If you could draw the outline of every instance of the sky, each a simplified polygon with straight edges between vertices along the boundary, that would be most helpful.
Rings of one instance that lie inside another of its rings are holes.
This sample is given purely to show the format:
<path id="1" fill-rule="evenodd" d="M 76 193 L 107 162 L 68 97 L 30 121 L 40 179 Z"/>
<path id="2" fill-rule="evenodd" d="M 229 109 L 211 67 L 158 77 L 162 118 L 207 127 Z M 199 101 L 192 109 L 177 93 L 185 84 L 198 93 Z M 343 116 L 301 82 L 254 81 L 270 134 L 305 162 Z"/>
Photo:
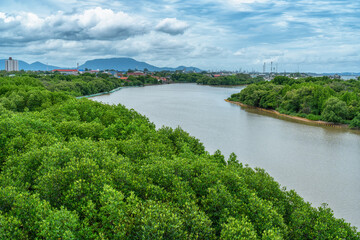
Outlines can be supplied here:
<path id="1" fill-rule="evenodd" d="M 182 0 L 72 0 L 5 0 L 0 2 L 0 59 L 11 57 L 31 63 L 37 61 L 62 67 L 76 67 L 77 63 L 83 64 L 86 60 L 115 57 L 130 57 L 160 67 L 195 66 L 204 70 L 263 71 L 264 62 L 266 71 L 270 71 L 271 61 L 278 72 L 360 72 L 360 1 L 347 0 Z"/>

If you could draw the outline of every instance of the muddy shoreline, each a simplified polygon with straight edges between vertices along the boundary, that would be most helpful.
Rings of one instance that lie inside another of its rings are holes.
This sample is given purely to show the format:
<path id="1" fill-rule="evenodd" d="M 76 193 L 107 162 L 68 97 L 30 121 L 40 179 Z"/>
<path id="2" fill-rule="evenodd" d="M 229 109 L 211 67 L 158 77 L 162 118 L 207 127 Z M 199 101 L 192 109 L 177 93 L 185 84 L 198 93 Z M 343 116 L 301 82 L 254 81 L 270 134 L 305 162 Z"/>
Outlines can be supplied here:
<path id="1" fill-rule="evenodd" d="M 285 114 L 283 114 L 275 110 L 271 110 L 262 108 L 256 107 L 249 105 L 244 104 L 240 102 L 231 101 L 226 99 L 225 100 L 225 101 L 230 103 L 238 105 L 245 108 L 255 109 L 260 111 L 273 114 L 279 116 L 294 120 L 301 122 L 307 123 L 324 126 L 333 127 L 335 128 L 350 129 L 348 124 L 336 124 L 328 122 L 322 121 L 317 121 L 311 120 L 301 117 L 293 116 Z"/>

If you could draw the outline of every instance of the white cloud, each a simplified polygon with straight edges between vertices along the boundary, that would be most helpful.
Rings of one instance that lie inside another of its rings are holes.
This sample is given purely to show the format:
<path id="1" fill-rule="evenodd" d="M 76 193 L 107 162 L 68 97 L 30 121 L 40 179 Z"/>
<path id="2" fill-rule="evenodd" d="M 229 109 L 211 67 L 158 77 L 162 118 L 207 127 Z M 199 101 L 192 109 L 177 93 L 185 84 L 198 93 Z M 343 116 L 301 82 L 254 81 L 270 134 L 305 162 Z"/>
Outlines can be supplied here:
<path id="1" fill-rule="evenodd" d="M 5 13 L 1 12 L 0 13 L 0 18 L 3 22 L 3 23 L 7 24 L 15 20 L 15 18 L 10 16 L 7 16 Z"/>
<path id="2" fill-rule="evenodd" d="M 186 22 L 178 20 L 175 18 L 165 18 L 158 23 L 155 29 L 158 31 L 166 33 L 173 35 L 183 34 L 189 27 L 189 26 Z"/>
<path id="3" fill-rule="evenodd" d="M 126 56 L 161 66 L 194 65 L 204 69 L 257 69 L 261 71 L 264 62 L 278 62 L 279 69 L 296 70 L 299 63 L 302 70 L 324 71 L 327 67 L 331 71 L 359 69 L 360 56 L 359 33 L 360 26 L 359 15 L 360 3 L 356 1 L 305 0 L 202 0 L 195 2 L 188 0 L 162 0 L 158 1 L 140 0 L 135 2 L 123 1 L 89 0 L 37 0 L 24 2 L 9 0 L 15 5 L 0 3 L 0 51 L 4 57 L 11 56 L 27 61 L 48 59 L 50 64 L 67 67 L 67 62 L 82 61 L 94 58 Z"/>
<path id="4" fill-rule="evenodd" d="M 22 25 L 26 27 L 27 29 L 32 30 L 41 29 L 41 28 L 44 24 L 44 19 L 39 18 L 36 14 L 30 13 L 24 13 L 19 19 Z"/>
<path id="5" fill-rule="evenodd" d="M 245 4 L 262 3 L 266 3 L 270 1 L 271 0 L 229 0 L 225 1 L 227 0 L 223 1 L 226 2 L 232 5 L 236 5 L 234 6 L 238 5 Z"/>
<path id="6" fill-rule="evenodd" d="M 285 0 L 208 0 L 208 1 L 217 3 L 218 4 L 224 7 L 229 11 L 235 11 L 239 12 L 250 11 L 256 11 L 256 7 L 263 5 L 269 4 L 273 4 L 275 6 L 281 6 L 286 5 L 289 3 Z"/>
<path id="7" fill-rule="evenodd" d="M 19 41 L 35 41 L 45 39 L 60 39 L 75 40 L 98 39 L 125 39 L 137 35 L 141 35 L 149 31 L 149 24 L 139 16 L 131 16 L 123 12 L 114 12 L 113 10 L 98 7 L 86 10 L 80 13 L 68 14 L 60 11 L 55 14 L 42 18 L 33 13 L 21 13 L 15 16 L 12 16 L 4 13 L 0 13 L 0 23 L 3 22 L 2 26 L 0 30 L 7 30 L 4 34 L 0 35 L 0 39 L 4 42 Z"/>

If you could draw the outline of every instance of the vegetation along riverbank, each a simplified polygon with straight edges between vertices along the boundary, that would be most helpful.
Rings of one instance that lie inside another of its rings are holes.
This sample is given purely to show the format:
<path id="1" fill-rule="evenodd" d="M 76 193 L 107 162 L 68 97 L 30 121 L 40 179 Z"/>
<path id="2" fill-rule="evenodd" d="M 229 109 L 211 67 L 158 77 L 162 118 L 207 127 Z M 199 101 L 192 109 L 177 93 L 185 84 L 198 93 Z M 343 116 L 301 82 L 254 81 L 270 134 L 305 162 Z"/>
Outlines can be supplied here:
<path id="1" fill-rule="evenodd" d="M 203 85 L 224 86 L 234 86 L 245 85 L 264 81 L 263 77 L 252 77 L 250 74 L 240 73 L 235 74 L 231 73 L 225 74 L 227 73 L 220 74 L 210 73 L 204 72 L 202 73 L 175 73 L 171 74 L 171 81 L 179 83 L 195 83 Z"/>
<path id="2" fill-rule="evenodd" d="M 252 106 L 241 103 L 242 102 L 231 101 L 227 99 L 225 99 L 225 101 L 233 104 L 238 105 L 245 108 L 255 109 L 260 111 L 272 114 L 276 116 L 280 116 L 285 118 L 295 120 L 298 122 L 310 123 L 315 125 L 330 126 L 328 127 L 341 128 L 348 129 L 350 125 L 346 124 L 336 124 L 319 120 L 318 121 L 312 120 L 302 117 L 295 116 L 284 114 L 281 113 L 275 110 L 273 110 L 257 107 Z"/>
<path id="3" fill-rule="evenodd" d="M 7 239 L 360 239 L 360 232 L 342 219 L 335 218 L 331 209 L 324 205 L 318 208 L 313 207 L 294 191 L 282 188 L 271 176 L 261 169 L 253 169 L 242 164 L 233 153 L 227 160 L 218 150 L 213 154 L 206 152 L 203 144 L 180 128 L 174 129 L 163 127 L 159 129 L 144 116 L 121 105 L 106 105 L 86 99 L 77 99 L 73 97 L 108 91 L 121 85 L 121 81 L 100 75 L 85 75 L 70 77 L 55 74 L 45 75 L 34 73 L 24 73 L 19 76 L 12 77 L 0 76 L 0 239 Z"/>
<path id="4" fill-rule="evenodd" d="M 351 128 L 360 128 L 360 80 L 353 79 L 346 81 L 335 79 L 331 79 L 327 77 L 311 77 L 295 79 L 281 76 L 277 76 L 272 81 L 259 83 L 250 85 L 237 94 L 233 94 L 228 100 L 232 102 L 237 102 L 251 106 L 269 110 L 274 113 L 284 114 L 293 117 L 298 117 L 310 120 L 318 124 L 329 124 L 341 126 L 347 125 Z"/>

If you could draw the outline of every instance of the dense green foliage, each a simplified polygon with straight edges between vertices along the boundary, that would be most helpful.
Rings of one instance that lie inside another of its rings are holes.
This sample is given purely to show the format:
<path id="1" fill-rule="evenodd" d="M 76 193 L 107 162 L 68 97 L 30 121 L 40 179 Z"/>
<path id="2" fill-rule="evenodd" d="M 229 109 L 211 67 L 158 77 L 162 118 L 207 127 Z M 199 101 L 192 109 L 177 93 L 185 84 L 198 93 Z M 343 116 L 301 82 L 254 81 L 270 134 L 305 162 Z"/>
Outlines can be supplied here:
<path id="1" fill-rule="evenodd" d="M 198 85 L 199 84 L 210 85 L 243 85 L 261 82 L 265 80 L 261 77 L 257 77 L 253 78 L 248 74 L 238 73 L 239 74 L 227 76 L 213 77 L 211 77 L 205 76 L 197 80 Z"/>
<path id="2" fill-rule="evenodd" d="M 107 92 L 111 90 L 119 87 L 123 85 L 121 80 L 104 73 L 96 75 L 94 74 L 86 73 L 81 75 L 77 76 L 56 74 L 50 75 L 39 76 L 40 80 L 49 91 L 64 91 L 69 93 L 75 96 L 81 96 L 88 95 L 101 92 Z"/>
<path id="3" fill-rule="evenodd" d="M 245 74 L 241 73 L 235 75 L 225 76 L 213 77 L 206 73 L 173 73 L 171 76 L 172 81 L 180 83 L 194 83 L 206 85 L 242 85 L 260 82 L 265 80 L 261 77 L 252 78 L 249 74 Z"/>
<path id="4" fill-rule="evenodd" d="M 136 86 L 149 85 L 160 84 L 161 82 L 155 78 L 154 78 L 150 75 L 147 75 L 143 76 L 133 77 L 135 76 L 129 76 L 128 81 L 125 81 L 124 87 L 125 86 Z"/>
<path id="5" fill-rule="evenodd" d="M 73 75 L 51 74 L 24 73 L 14 77 L 3 77 L 0 83 L 0 97 L 8 97 L 15 94 L 24 98 L 27 97 L 24 92 L 28 93 L 30 96 L 33 91 L 42 91 L 46 88 L 46 95 L 50 92 L 56 92 L 63 95 L 82 96 L 102 92 L 106 92 L 119 87 L 125 85 L 124 81 L 104 73 L 98 75 L 87 73 L 76 76 Z M 126 83 L 129 85 L 143 85 L 140 81 L 139 83 Z M 41 95 L 45 93 L 38 93 Z M 37 99 L 33 101 L 39 101 Z"/>
<path id="6" fill-rule="evenodd" d="M 195 73 L 181 73 L 177 72 L 170 75 L 173 82 L 180 83 L 196 83 L 196 82 L 198 79 L 203 77 L 203 74 Z"/>
<path id="7" fill-rule="evenodd" d="M 21 77 L 5 77 L 1 78 L 0 85 L 0 104 L 4 107 L 9 110 L 18 112 L 38 110 L 45 108 L 64 101 L 70 98 L 69 95 L 63 92 L 52 92 L 46 89 L 46 88 L 39 79 L 28 76 L 23 76 Z"/>
<path id="8" fill-rule="evenodd" d="M 329 122 L 350 124 L 350 127 L 360 127 L 360 80 L 351 80 L 347 81 L 331 79 L 327 77 L 321 77 L 317 78 L 311 77 L 299 79 L 292 79 L 287 77 L 277 76 L 272 81 L 250 85 L 239 93 L 232 95 L 229 100 L 234 101 L 238 101 L 248 105 L 269 109 L 273 109 L 285 114 L 294 115 L 305 117 L 311 120 L 323 120 Z"/>
<path id="9" fill-rule="evenodd" d="M 27 82 L 32 80 L 33 84 L 27 83 L 30 87 L 38 87 L 41 89 L 46 89 L 52 92 L 65 92 L 73 96 L 83 96 L 103 92 L 108 92 L 114 89 L 124 86 L 142 86 L 148 84 L 159 84 L 159 81 L 149 75 L 135 77 L 131 76 L 126 80 L 122 80 L 106 73 L 102 73 L 94 74 L 86 73 L 79 75 L 65 75 L 55 72 L 55 74 L 47 74 L 27 73 L 17 74 L 17 77 L 5 77 L 7 80 L 1 83 L 1 87 L 5 88 L 14 87 L 18 84 L 19 79 L 28 78 Z M 0 76 L 4 74 L 0 72 Z"/>
<path id="10" fill-rule="evenodd" d="M 313 208 L 294 192 L 283 189 L 262 169 L 252 169 L 239 163 L 234 153 L 226 161 L 219 151 L 210 156 L 199 141 L 182 130 L 164 127 L 157 130 L 147 118 L 120 105 L 116 106 L 105 105 L 85 99 L 77 100 L 62 92 L 48 92 L 40 78 L 22 77 L 18 78 L 0 78 L 0 168 L 0 239 L 360 239 L 360 234 L 343 220 L 334 218 L 332 211 L 325 206 Z M 29 100 L 31 91 L 39 91 L 41 105 Z M 48 82 L 48 90 L 59 83 Z M 18 97 L 23 97 L 22 105 L 18 105 Z"/>

